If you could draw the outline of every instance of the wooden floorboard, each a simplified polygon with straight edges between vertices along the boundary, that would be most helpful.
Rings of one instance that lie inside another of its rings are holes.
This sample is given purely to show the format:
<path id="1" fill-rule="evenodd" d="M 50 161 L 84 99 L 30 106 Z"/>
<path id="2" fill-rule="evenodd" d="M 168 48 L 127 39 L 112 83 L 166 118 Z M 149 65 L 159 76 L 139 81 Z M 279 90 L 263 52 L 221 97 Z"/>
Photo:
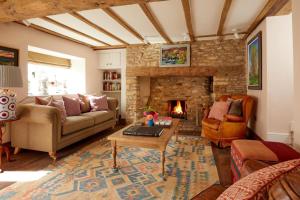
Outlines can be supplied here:
<path id="1" fill-rule="evenodd" d="M 197 195 L 193 200 L 213 200 L 217 198 L 231 183 L 230 168 L 230 148 L 220 149 L 213 145 L 212 148 L 216 163 L 220 180 L 220 184 L 214 185 Z M 23 150 L 17 155 L 12 155 L 13 161 L 9 162 L 3 159 L 3 165 L 5 171 L 32 171 L 41 170 L 47 167 L 48 165 L 53 163 L 52 159 L 49 157 L 48 153 L 44 152 L 35 151 L 27 150 Z M 98 140 L 102 139 L 110 134 L 123 127 L 125 127 L 120 125 L 114 129 L 110 129 L 80 141 L 63 149 L 58 152 L 58 159 L 61 159 L 76 152 L 86 146 Z M 0 182 L 0 190 L 14 183 L 15 182 Z"/>

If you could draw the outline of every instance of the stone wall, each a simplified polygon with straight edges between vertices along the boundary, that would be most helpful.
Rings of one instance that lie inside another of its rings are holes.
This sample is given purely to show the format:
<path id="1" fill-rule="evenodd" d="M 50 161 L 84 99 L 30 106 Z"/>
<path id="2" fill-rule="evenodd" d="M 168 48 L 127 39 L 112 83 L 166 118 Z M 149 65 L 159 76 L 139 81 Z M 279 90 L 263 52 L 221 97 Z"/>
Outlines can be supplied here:
<path id="1" fill-rule="evenodd" d="M 159 77 L 157 78 L 151 78 L 151 84 L 150 89 L 151 87 L 150 93 L 151 91 L 150 105 L 155 109 L 159 111 L 160 115 L 166 116 L 168 113 L 168 100 L 185 100 L 187 104 L 187 114 L 188 120 L 196 120 L 196 115 L 198 112 L 198 116 L 201 117 L 201 110 L 205 107 L 210 105 L 211 101 L 211 96 L 209 90 L 210 85 L 208 77 Z"/>
<path id="2" fill-rule="evenodd" d="M 127 76 L 126 80 L 127 96 L 127 120 L 132 121 L 142 116 L 142 109 L 145 104 L 140 95 L 140 90 L 150 90 L 151 98 L 150 105 L 157 107 L 160 112 L 165 112 L 165 105 L 159 105 L 159 99 L 173 98 L 174 94 L 177 93 L 177 97 L 185 98 L 189 99 L 191 107 L 190 119 L 195 119 L 195 110 L 212 103 L 214 99 L 225 94 L 246 94 L 246 79 L 245 56 L 245 44 L 243 40 L 209 40 L 205 41 L 199 41 L 191 45 L 191 67 L 210 67 L 217 68 L 217 72 L 213 79 L 213 94 L 208 94 L 207 86 L 208 87 L 208 77 L 161 77 L 151 78 L 151 88 L 140 88 L 139 83 L 139 78 Z M 143 68 L 152 67 L 159 67 L 160 44 L 155 45 L 131 46 L 127 48 L 127 68 L 139 67 Z M 170 83 L 170 87 L 167 87 L 168 83 Z"/>

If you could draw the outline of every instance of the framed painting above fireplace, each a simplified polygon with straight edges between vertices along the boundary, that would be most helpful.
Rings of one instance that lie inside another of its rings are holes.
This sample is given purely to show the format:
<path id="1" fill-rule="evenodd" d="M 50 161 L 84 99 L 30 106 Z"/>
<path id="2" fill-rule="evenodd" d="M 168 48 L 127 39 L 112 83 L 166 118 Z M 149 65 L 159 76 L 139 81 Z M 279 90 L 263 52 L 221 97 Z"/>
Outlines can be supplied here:
<path id="1" fill-rule="evenodd" d="M 189 67 L 190 65 L 190 45 L 188 44 L 180 44 L 176 45 L 162 45 L 160 49 L 160 67 Z"/>

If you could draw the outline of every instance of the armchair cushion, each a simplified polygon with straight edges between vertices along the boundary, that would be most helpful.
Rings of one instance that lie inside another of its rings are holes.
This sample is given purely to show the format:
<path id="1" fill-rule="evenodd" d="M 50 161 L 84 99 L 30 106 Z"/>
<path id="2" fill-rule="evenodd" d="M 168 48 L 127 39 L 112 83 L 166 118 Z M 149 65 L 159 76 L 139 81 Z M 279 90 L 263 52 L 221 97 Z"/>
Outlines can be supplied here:
<path id="1" fill-rule="evenodd" d="M 242 116 L 242 99 L 238 99 L 236 100 L 232 99 L 228 99 L 231 101 L 230 107 L 228 113 L 229 114 L 231 115 Z"/>
<path id="2" fill-rule="evenodd" d="M 225 121 L 232 122 L 243 122 L 243 118 L 240 116 L 227 114 L 227 115 L 224 116 Z"/>
<path id="3" fill-rule="evenodd" d="M 215 130 L 218 130 L 221 122 L 220 120 L 209 118 L 205 118 L 204 120 L 203 118 L 202 125 L 203 126 L 205 126 Z"/>
<path id="4" fill-rule="evenodd" d="M 219 102 L 214 102 L 214 103 L 210 111 L 208 118 L 213 118 L 218 120 L 223 121 L 224 115 L 227 114 L 229 107 L 230 103 L 225 101 L 217 101 Z"/>

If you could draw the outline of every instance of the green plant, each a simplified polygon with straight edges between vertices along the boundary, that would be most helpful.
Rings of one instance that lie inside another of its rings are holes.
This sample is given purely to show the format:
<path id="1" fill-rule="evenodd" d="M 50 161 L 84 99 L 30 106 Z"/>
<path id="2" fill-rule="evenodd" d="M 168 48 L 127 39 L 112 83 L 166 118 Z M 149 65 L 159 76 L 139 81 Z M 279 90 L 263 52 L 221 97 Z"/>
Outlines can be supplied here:
<path id="1" fill-rule="evenodd" d="M 143 108 L 144 112 L 155 112 L 155 110 L 149 105 L 148 105 Z"/>

